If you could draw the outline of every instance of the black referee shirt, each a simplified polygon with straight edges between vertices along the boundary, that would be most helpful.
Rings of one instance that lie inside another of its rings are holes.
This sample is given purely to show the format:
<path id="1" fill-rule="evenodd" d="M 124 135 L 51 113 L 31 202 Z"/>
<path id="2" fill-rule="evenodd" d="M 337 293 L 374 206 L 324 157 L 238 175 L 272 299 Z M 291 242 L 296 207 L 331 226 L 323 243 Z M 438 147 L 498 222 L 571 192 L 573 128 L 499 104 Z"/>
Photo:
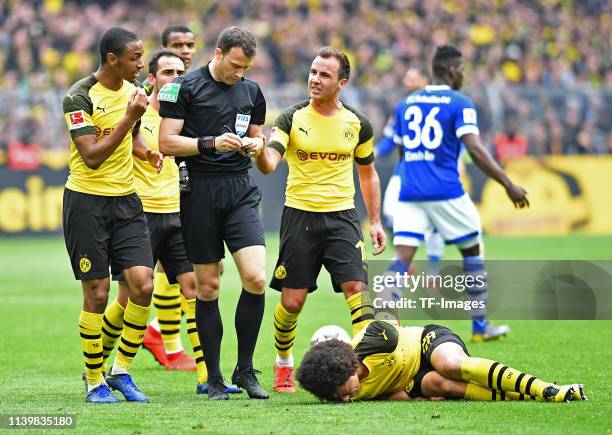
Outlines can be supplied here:
<path id="1" fill-rule="evenodd" d="M 266 111 L 266 102 L 258 84 L 248 79 L 243 79 L 232 85 L 215 81 L 210 73 L 209 64 L 174 80 L 172 84 L 165 85 L 160 91 L 160 116 L 166 118 L 184 119 L 184 124 L 180 134 L 187 137 L 218 136 L 230 131 L 235 134 L 244 135 L 247 124 L 264 125 Z M 177 162 L 185 160 L 191 176 L 202 177 L 245 173 L 251 166 L 251 159 L 236 152 L 219 153 L 213 150 L 208 151 L 204 154 L 188 157 L 176 157 Z"/>

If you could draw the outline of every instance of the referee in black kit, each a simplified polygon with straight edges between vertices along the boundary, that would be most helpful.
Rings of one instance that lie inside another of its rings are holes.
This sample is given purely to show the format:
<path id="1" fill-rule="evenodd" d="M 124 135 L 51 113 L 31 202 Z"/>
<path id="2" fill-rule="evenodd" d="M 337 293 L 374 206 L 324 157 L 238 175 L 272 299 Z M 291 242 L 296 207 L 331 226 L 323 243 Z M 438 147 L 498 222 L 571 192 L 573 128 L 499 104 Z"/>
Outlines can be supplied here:
<path id="1" fill-rule="evenodd" d="M 266 283 L 264 233 L 259 215 L 260 191 L 247 172 L 251 165 L 251 157 L 256 157 L 261 153 L 265 139 L 261 129 L 265 119 L 266 103 L 258 84 L 243 77 L 253 61 L 256 51 L 256 40 L 252 33 L 244 28 L 228 27 L 220 34 L 214 56 L 210 63 L 165 85 L 159 92 L 161 122 L 159 137 L 160 151 L 166 155 L 174 155 L 179 166 L 185 161 L 189 177 L 188 185 L 182 188 L 180 210 L 185 245 L 190 261 L 194 264 L 197 286 L 196 323 L 209 376 L 209 400 L 228 400 L 228 396 L 220 369 L 220 351 L 223 329 L 218 303 L 220 279 L 219 262 L 224 256 L 224 241 L 232 254 L 240 273 L 243 288 L 236 310 L 235 321 L 238 343 L 238 361 L 232 377 L 232 382 L 245 389 L 251 398 L 268 399 L 268 394 L 258 382 L 252 359 L 264 311 L 264 292 Z"/>

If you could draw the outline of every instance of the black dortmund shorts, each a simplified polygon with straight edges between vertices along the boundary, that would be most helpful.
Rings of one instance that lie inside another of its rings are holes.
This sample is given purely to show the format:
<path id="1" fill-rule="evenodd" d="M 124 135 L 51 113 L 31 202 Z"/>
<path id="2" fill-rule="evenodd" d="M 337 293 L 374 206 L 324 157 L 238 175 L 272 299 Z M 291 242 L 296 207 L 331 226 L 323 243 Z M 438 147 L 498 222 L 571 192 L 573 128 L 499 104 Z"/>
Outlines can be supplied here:
<path id="1" fill-rule="evenodd" d="M 367 264 L 364 244 L 357 213 L 355 209 L 332 212 L 309 212 L 285 206 L 281 222 L 281 239 L 279 256 L 270 286 L 279 291 L 283 288 L 307 289 L 311 292 L 317 289 L 317 278 L 323 264 L 331 276 L 334 291 L 341 292 L 340 284 L 349 281 L 362 281 L 367 284 Z"/>
<path id="2" fill-rule="evenodd" d="M 183 242 L 183 238 L 179 213 L 155 213 L 145 212 L 145 215 L 150 236 L 150 240 L 154 265 L 159 260 L 163 267 L 166 275 L 170 284 L 177 284 L 176 277 L 184 273 L 193 271 L 193 267 L 187 256 Z M 121 275 L 113 275 L 113 280 L 122 280 Z"/>
<path id="3" fill-rule="evenodd" d="M 63 199 L 63 224 L 65 241 L 74 274 L 77 280 L 103 279 L 109 276 L 109 265 L 113 275 L 120 274 L 124 269 L 136 266 L 153 267 L 152 254 L 148 230 L 140 199 L 135 193 L 124 196 L 104 196 L 87 194 L 65 189 Z"/>
<path id="4" fill-rule="evenodd" d="M 265 247 L 264 229 L 259 213 L 261 195 L 257 186 L 248 174 L 218 178 L 190 178 L 190 192 L 181 192 L 181 219 L 184 243 L 189 260 L 194 264 L 204 264 L 217 262 L 224 257 L 224 241 L 232 254 L 245 247 L 260 245 Z"/>
<path id="5" fill-rule="evenodd" d="M 433 324 L 429 324 L 424 327 L 421 338 L 421 345 L 420 368 L 414 378 L 414 382 L 413 387 L 409 393 L 409 397 L 422 397 L 423 395 L 421 384 L 426 374 L 435 370 L 431 364 L 431 355 L 435 348 L 444 343 L 449 342 L 457 343 L 469 357 L 469 353 L 465 344 L 460 337 L 447 328 L 443 326 Z"/>

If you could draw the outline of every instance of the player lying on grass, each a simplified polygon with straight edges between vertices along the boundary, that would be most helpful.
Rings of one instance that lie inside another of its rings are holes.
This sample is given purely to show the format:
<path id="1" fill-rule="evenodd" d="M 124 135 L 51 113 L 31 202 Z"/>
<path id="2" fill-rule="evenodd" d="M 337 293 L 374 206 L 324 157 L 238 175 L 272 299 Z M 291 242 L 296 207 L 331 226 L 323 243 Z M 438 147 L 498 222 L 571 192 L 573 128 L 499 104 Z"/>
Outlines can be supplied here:
<path id="1" fill-rule="evenodd" d="M 336 340 L 330 340 L 313 346 L 306 354 L 297 372 L 297 379 L 303 388 L 323 400 L 348 402 L 354 400 L 406 400 L 418 398 L 441 399 L 461 399 L 487 401 L 530 400 L 561 402 L 572 400 L 586 400 L 580 384 L 558 386 L 492 360 L 470 356 L 463 341 L 448 328 L 437 325 L 427 325 L 423 327 L 399 327 L 388 321 L 374 320 L 353 338 L 352 345 Z"/>

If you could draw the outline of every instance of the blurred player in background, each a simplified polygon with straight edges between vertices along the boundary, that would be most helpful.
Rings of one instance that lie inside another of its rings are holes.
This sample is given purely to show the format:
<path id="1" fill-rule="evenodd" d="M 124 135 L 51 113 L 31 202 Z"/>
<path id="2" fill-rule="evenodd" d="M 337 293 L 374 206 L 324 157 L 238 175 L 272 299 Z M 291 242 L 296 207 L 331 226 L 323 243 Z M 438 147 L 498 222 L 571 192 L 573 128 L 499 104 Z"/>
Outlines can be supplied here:
<path id="1" fill-rule="evenodd" d="M 342 51 L 331 47 L 322 47 L 312 63 L 308 80 L 310 99 L 286 109 L 275 121 L 269 144 L 255 163 L 263 173 L 273 172 L 284 155 L 289 166 L 285 206 L 282 217 L 280 251 L 271 287 L 281 292 L 281 299 L 274 310 L 274 333 L 277 355 L 275 366 L 274 388 L 276 392 L 295 393 L 292 349 L 296 333 L 297 320 L 309 292 L 317 290 L 317 278 L 323 264 L 331 275 L 334 291 L 343 293 L 351 315 L 354 335 L 367 320 L 373 318 L 373 308 L 366 291 L 367 275 L 367 262 L 363 237 L 354 203 L 353 162 L 357 163 L 361 190 L 371 223 L 370 233 L 375 256 L 384 250 L 386 239 L 380 220 L 380 187 L 378 175 L 374 166 L 373 131 L 369 120 L 360 113 L 340 101 L 340 92 L 348 82 L 351 69 L 348 58 Z"/>
<path id="2" fill-rule="evenodd" d="M 70 173 L 64 193 L 63 210 L 63 225 L 66 244 L 76 279 L 81 280 L 84 301 L 79 323 L 81 342 L 84 356 L 87 394 L 86 401 L 97 403 L 112 403 L 120 400 L 111 393 L 109 386 L 120 391 L 128 401 L 147 402 L 147 398 L 133 382 L 128 370 L 140 346 L 150 310 L 152 288 L 152 257 L 149 235 L 141 201 L 134 191 L 132 141 L 140 140 L 138 124 L 147 107 L 146 94 L 134 84 L 143 66 L 143 44 L 135 34 L 121 28 L 112 28 L 104 33 L 100 41 L 100 66 L 95 73 L 75 83 L 69 90 L 62 104 L 71 137 Z M 105 381 L 102 370 L 103 360 L 104 311 L 107 305 L 109 288 L 109 265 L 113 274 L 123 274 L 126 284 L 126 307 L 121 316 L 123 326 L 119 348 L 113 365 Z"/>
<path id="3" fill-rule="evenodd" d="M 395 143 L 403 146 L 404 152 L 400 167 L 401 185 L 398 204 L 394 212 L 394 244 L 400 259 L 409 265 L 418 247 L 432 228 L 436 228 L 447 244 L 455 244 L 464 258 L 464 272 L 486 281 L 484 258 L 480 249 L 482 229 L 479 216 L 475 206 L 463 189 L 458 172 L 457 163 L 462 141 L 478 167 L 504 187 L 508 196 L 515 206 L 521 208 L 529 206 L 525 191 L 521 187 L 514 185 L 480 142 L 476 111 L 473 103 L 469 98 L 458 92 L 463 82 L 463 63 L 461 54 L 455 47 L 443 46 L 437 49 L 432 62 L 433 84 L 411 94 L 397 106 L 394 136 Z M 472 309 L 472 340 L 477 341 L 496 339 L 508 334 L 509 328 L 505 325 L 496 327 L 488 323 L 485 317 L 487 308 Z M 469 286 L 467 292 L 473 301 L 487 301 L 487 286 Z"/>
<path id="4" fill-rule="evenodd" d="M 586 400 L 581 384 L 559 386 L 542 380 L 490 359 L 471 357 L 461 338 L 444 326 L 430 324 L 423 327 L 400 327 L 390 322 L 376 320 L 371 322 L 354 337 L 351 344 L 334 339 L 315 345 L 306 353 L 296 373 L 301 386 L 322 400 L 346 402 L 356 400 L 407 400 L 420 398 L 439 399 L 443 398 L 482 401 L 530 400 L 556 402 L 566 402 L 572 400 Z"/>
<path id="5" fill-rule="evenodd" d="M 383 223 L 387 227 L 392 230 L 393 226 L 393 211 L 399 200 L 400 185 L 401 183 L 399 172 L 400 168 L 400 162 L 403 157 L 403 152 L 402 147 L 395 144 L 393 140 L 395 121 L 395 116 L 391 115 L 383 131 L 383 136 L 375 145 L 375 156 L 384 156 L 390 154 L 396 150 L 399 155 L 399 160 L 395 167 L 392 175 L 389 180 L 383 197 L 382 208 Z M 438 232 L 434 228 L 425 236 L 425 244 L 429 265 L 429 273 L 435 273 L 438 271 L 439 263 L 444 253 L 444 241 Z M 419 68 L 411 67 L 406 71 L 402 83 L 406 92 L 405 98 L 412 93 L 426 86 L 429 82 L 428 74 Z M 392 259 L 389 267 L 389 271 L 393 272 L 408 273 L 408 266 L 396 256 Z"/>

